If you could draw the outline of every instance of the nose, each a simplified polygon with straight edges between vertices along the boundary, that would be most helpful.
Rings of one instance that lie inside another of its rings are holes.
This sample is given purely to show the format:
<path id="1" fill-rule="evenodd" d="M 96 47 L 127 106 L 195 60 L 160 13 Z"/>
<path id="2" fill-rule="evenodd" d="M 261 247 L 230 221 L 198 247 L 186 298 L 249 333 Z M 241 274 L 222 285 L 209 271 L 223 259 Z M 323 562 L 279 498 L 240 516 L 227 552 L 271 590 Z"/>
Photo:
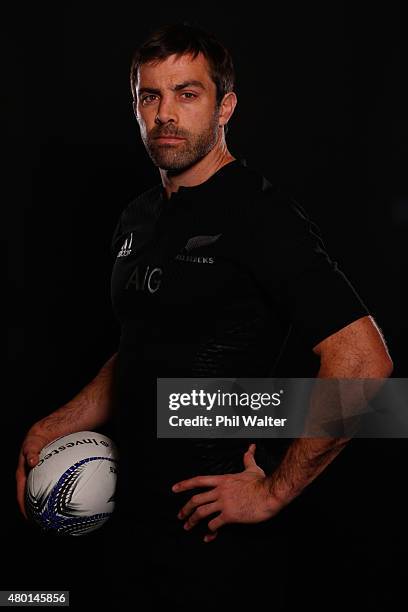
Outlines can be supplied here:
<path id="1" fill-rule="evenodd" d="M 160 102 L 155 120 L 155 123 L 160 124 L 164 124 L 170 121 L 177 122 L 177 115 L 174 102 L 171 97 L 163 96 Z"/>

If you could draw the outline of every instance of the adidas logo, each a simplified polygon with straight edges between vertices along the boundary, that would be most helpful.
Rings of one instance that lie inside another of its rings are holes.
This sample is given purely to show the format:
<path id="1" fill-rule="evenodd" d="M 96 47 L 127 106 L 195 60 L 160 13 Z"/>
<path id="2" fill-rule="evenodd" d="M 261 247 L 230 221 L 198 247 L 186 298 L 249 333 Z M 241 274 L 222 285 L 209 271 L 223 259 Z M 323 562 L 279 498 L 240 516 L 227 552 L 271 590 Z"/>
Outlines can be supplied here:
<path id="1" fill-rule="evenodd" d="M 121 248 L 117 256 L 117 258 L 121 257 L 125 257 L 129 255 L 131 252 L 132 243 L 133 237 L 133 233 L 131 233 L 129 238 L 128 239 L 127 237 Z"/>

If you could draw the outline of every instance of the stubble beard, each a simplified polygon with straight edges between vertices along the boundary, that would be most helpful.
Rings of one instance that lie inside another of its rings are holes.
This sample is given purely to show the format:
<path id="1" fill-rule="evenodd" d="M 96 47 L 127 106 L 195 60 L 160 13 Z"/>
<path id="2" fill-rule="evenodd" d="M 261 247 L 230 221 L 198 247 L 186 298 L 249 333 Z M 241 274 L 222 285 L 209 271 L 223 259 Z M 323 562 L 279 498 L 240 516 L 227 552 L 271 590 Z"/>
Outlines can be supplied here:
<path id="1" fill-rule="evenodd" d="M 199 134 L 195 135 L 179 131 L 162 129 L 161 133 L 170 137 L 172 134 L 186 139 L 177 144 L 159 144 L 150 133 L 147 137 L 142 135 L 143 142 L 148 154 L 155 165 L 160 168 L 174 174 L 183 171 L 192 166 L 208 154 L 214 147 L 217 141 L 218 135 L 218 128 L 219 112 L 215 111 L 212 117 L 211 122 L 207 129 Z M 158 130 L 154 130 L 154 136 L 158 135 Z"/>

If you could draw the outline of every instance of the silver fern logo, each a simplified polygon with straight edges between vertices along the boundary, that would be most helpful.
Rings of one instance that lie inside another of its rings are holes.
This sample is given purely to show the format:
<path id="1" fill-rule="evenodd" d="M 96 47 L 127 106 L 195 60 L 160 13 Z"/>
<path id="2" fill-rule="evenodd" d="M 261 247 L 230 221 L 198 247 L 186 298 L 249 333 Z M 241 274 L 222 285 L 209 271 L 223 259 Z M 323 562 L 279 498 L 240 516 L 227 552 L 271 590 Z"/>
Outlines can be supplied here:
<path id="1" fill-rule="evenodd" d="M 188 240 L 183 250 L 188 252 L 194 249 L 203 247 L 212 244 L 218 240 L 222 235 L 221 233 L 216 235 L 200 235 L 192 237 Z"/>
<path id="2" fill-rule="evenodd" d="M 125 240 L 117 256 L 118 258 L 120 257 L 124 257 L 128 256 L 131 252 L 133 238 L 133 234 L 131 231 L 130 236 L 130 237 Z"/>
<path id="3" fill-rule="evenodd" d="M 177 254 L 175 258 L 176 260 L 190 263 L 209 264 L 215 263 L 215 256 L 198 256 L 190 253 L 192 250 L 208 246 L 216 242 L 222 235 L 221 233 L 216 235 L 200 235 L 189 238 L 181 253 Z"/>

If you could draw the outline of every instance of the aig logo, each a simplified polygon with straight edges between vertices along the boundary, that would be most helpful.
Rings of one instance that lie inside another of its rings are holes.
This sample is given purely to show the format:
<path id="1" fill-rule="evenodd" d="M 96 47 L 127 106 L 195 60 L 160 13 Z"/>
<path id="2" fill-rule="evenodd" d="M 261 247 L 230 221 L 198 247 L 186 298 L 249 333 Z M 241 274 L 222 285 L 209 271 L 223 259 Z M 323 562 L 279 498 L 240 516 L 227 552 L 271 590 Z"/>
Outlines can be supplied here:
<path id="1" fill-rule="evenodd" d="M 136 266 L 129 279 L 126 285 L 126 289 L 145 290 L 152 294 L 156 292 L 159 288 L 161 283 L 161 279 L 163 272 L 161 268 L 156 267 L 151 269 L 149 265 L 145 267 L 137 265 Z"/>

